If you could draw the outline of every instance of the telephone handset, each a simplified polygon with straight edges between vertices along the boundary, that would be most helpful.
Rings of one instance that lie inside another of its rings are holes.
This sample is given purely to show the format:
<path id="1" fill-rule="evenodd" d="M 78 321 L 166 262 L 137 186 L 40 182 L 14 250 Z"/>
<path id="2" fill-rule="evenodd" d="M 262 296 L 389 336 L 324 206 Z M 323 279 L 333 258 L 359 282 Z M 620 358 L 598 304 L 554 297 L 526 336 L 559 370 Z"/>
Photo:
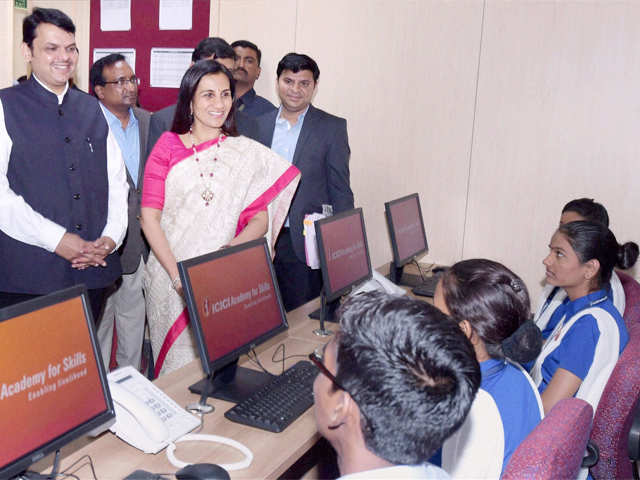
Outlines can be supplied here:
<path id="1" fill-rule="evenodd" d="M 200 425 L 200 420 L 185 410 L 131 366 L 127 366 L 114 371 L 108 374 L 109 386 L 115 407 L 116 417 L 116 423 L 109 429 L 123 440 L 146 453 L 157 453 L 171 443 Z"/>

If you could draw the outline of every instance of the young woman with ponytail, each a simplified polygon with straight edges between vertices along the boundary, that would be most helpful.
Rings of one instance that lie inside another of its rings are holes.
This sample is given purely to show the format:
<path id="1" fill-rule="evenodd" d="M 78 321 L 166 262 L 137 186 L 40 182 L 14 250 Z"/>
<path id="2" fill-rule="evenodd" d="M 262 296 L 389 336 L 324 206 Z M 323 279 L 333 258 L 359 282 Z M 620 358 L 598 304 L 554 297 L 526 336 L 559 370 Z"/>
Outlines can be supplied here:
<path id="1" fill-rule="evenodd" d="M 638 255 L 638 245 L 632 242 L 619 245 L 613 233 L 601 223 L 585 221 L 575 221 L 561 225 L 551 238 L 548 255 L 543 262 L 546 268 L 547 283 L 564 289 L 569 300 L 565 307 L 563 316 L 550 334 L 530 373 L 541 394 L 546 413 L 561 399 L 574 396 L 589 401 L 595 412 L 605 385 L 615 365 L 629 338 L 623 319 L 612 303 L 609 285 L 614 266 L 623 269 L 630 268 L 636 262 Z"/>
<path id="2" fill-rule="evenodd" d="M 539 422 L 543 415 L 542 403 L 535 385 L 519 364 L 534 360 L 540 351 L 542 340 L 540 332 L 531 319 L 529 296 L 524 282 L 511 271 L 499 263 L 483 259 L 473 259 L 456 263 L 443 274 L 434 296 L 434 304 L 456 322 L 471 341 L 481 368 L 482 382 L 469 414 L 462 427 L 444 443 L 442 454 L 442 467 L 454 478 L 499 478 L 515 449 Z"/>

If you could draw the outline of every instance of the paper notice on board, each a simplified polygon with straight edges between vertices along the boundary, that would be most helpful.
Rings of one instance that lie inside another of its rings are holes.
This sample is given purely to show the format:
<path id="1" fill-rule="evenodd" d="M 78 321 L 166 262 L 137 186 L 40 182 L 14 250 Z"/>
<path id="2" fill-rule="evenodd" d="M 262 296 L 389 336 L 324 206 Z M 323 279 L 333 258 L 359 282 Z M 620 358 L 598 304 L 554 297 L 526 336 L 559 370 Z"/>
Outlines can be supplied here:
<path id="1" fill-rule="evenodd" d="M 136 52 L 135 48 L 94 48 L 93 53 L 93 63 L 102 58 L 114 53 L 123 55 L 127 63 L 135 73 Z"/>
<path id="2" fill-rule="evenodd" d="M 192 30 L 192 0 L 160 0 L 159 5 L 159 30 Z"/>
<path id="3" fill-rule="evenodd" d="M 102 31 L 127 31 L 131 30 L 131 0 L 101 0 L 100 5 L 100 22 Z"/>
<path id="4" fill-rule="evenodd" d="M 150 82 L 152 87 L 179 88 L 183 75 L 190 66 L 193 49 L 185 48 L 151 48 Z"/>

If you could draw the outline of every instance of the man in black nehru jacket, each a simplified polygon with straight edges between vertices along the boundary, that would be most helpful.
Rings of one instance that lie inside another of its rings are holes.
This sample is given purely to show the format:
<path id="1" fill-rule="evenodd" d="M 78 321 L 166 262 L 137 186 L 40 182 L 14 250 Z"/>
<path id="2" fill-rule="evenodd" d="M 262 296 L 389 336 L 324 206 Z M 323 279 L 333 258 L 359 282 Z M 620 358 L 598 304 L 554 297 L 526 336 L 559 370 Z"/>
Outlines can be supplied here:
<path id="1" fill-rule="evenodd" d="M 105 291 L 122 273 L 117 250 L 125 235 L 127 223 L 127 191 L 126 172 L 120 150 L 110 131 L 96 99 L 69 86 L 78 58 L 74 24 L 68 16 L 59 10 L 35 8 L 24 20 L 22 53 L 33 71 L 28 81 L 0 91 L 0 270 L 0 308 L 77 284 L 86 284 L 95 320 L 99 319 Z"/>

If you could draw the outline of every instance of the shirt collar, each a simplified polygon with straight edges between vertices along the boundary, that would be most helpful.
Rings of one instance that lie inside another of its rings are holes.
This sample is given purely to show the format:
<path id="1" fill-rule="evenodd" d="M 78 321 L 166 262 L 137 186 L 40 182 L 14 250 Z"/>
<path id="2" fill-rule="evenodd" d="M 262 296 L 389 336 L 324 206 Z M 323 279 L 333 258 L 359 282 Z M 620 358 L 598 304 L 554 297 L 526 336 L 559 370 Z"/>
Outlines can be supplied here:
<path id="1" fill-rule="evenodd" d="M 282 105 L 278 108 L 278 112 L 276 118 L 276 124 L 280 125 L 286 123 L 284 122 L 289 123 L 285 118 L 281 116 L 282 109 Z M 307 113 L 309 109 L 310 105 L 308 105 L 306 109 L 300 114 L 295 125 L 302 124 Z"/>
<path id="2" fill-rule="evenodd" d="M 600 303 L 608 298 L 608 293 L 606 289 L 601 289 L 584 296 L 572 301 L 569 301 L 566 305 L 566 319 L 570 318 L 577 312 L 594 305 Z"/>
<path id="3" fill-rule="evenodd" d="M 256 96 L 256 93 L 254 88 L 252 88 L 249 90 L 243 95 L 238 99 L 241 104 L 245 104 L 246 105 L 251 103 L 255 100 Z"/>
<path id="4" fill-rule="evenodd" d="M 489 378 L 501 371 L 505 368 L 507 364 L 505 359 L 488 358 L 490 359 L 480 362 L 479 363 L 481 372 L 482 380 L 485 381 Z"/>
<path id="5" fill-rule="evenodd" d="M 56 93 L 38 79 L 38 78 L 33 72 L 32 75 L 37 82 L 46 90 L 52 93 L 57 97 L 59 106 L 61 104 L 62 104 L 64 97 L 67 92 L 69 88 L 69 82 L 67 82 L 63 91 L 61 94 Z"/>
<path id="6" fill-rule="evenodd" d="M 362 480 L 399 478 L 406 479 L 422 479 L 426 478 L 441 479 L 448 478 L 445 473 L 440 468 L 430 464 L 423 465 L 397 465 L 353 473 L 341 476 L 338 480 Z"/>
<path id="7" fill-rule="evenodd" d="M 122 129 L 122 124 L 119 118 L 114 114 L 99 100 L 99 105 L 104 113 L 108 123 L 111 128 L 118 126 Z M 133 110 L 130 106 L 129 111 L 129 121 L 127 125 L 127 129 L 130 126 L 134 126 L 137 124 L 137 120 L 133 112 Z"/>

